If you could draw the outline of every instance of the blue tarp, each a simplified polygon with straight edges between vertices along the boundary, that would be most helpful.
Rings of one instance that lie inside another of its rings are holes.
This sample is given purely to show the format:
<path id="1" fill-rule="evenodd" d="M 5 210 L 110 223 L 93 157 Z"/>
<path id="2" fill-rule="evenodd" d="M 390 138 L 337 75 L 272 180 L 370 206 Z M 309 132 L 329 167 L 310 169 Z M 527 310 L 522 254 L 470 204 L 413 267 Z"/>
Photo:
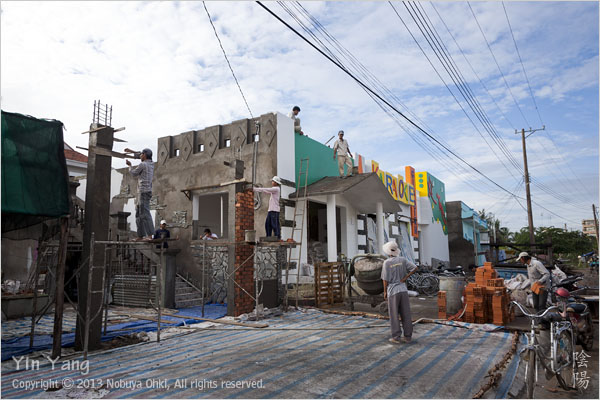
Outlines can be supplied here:
<path id="1" fill-rule="evenodd" d="M 36 351 L 50 349 L 52 346 L 52 335 L 36 335 L 34 338 L 34 344 L 32 348 L 29 347 L 30 336 L 25 336 L 2 340 L 1 347 L 1 360 L 4 361 L 16 356 L 27 354 Z M 113 325 L 107 327 L 107 334 L 102 336 L 102 341 L 108 341 L 120 336 L 125 336 L 137 332 L 144 332 L 155 331 L 157 326 L 157 322 L 139 320 L 137 321 Z M 211 319 L 217 319 L 227 315 L 227 306 L 223 304 L 206 304 L 204 318 Z M 202 318 L 202 306 L 180 309 L 178 315 L 185 317 L 191 317 Z M 174 324 L 160 326 L 170 327 L 179 326 L 186 324 L 192 324 L 202 322 L 194 319 L 178 318 L 162 316 L 161 320 L 172 320 Z M 75 332 L 62 334 L 62 347 L 70 347 L 75 345 Z"/>

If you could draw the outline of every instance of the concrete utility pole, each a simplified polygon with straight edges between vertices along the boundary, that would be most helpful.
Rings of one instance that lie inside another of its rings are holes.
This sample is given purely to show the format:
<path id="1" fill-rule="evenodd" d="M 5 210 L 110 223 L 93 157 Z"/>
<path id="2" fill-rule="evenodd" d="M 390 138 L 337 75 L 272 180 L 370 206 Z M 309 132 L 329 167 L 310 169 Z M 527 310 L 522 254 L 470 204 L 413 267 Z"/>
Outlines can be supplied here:
<path id="1" fill-rule="evenodd" d="M 600 238 L 599 233 L 599 226 L 597 217 L 597 213 L 595 204 L 592 204 L 595 227 L 596 237 L 597 241 Z"/>
<path id="2" fill-rule="evenodd" d="M 531 129 L 531 128 L 527 131 L 524 129 L 521 130 L 522 140 L 523 153 L 524 165 L 524 170 L 526 190 L 527 209 L 528 217 L 528 222 L 530 242 L 530 246 L 534 246 L 535 242 L 534 229 L 533 220 L 531 200 L 530 185 L 530 180 L 529 176 L 527 159 L 526 148 L 526 138 L 525 133 L 528 132 L 527 138 L 528 137 L 535 132 L 541 130 L 545 130 L 545 125 L 540 129 Z M 515 135 L 519 132 L 515 131 Z"/>

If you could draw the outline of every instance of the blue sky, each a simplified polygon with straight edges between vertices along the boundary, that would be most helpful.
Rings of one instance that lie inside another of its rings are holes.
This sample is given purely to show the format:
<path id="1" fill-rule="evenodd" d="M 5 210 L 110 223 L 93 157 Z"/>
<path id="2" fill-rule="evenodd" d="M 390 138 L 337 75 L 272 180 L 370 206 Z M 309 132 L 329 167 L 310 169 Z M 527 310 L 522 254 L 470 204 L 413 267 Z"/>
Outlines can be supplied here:
<path id="1" fill-rule="evenodd" d="M 547 127 L 527 139 L 535 225 L 581 228 L 580 220 L 592 218 L 591 203 L 598 203 L 598 1 L 582 2 L 504 2 L 540 116 L 536 110 L 515 47 L 501 2 L 471 2 L 472 8 L 499 65 L 500 72 L 466 2 L 419 3 L 420 15 L 427 15 L 489 121 L 488 129 L 499 136 L 493 139 L 467 105 L 419 31 L 403 2 L 392 3 L 475 124 L 471 123 L 434 70 L 388 2 L 305 2 L 299 3 L 394 94 L 393 103 L 454 152 L 506 190 L 525 198 L 521 168 L 522 162 L 521 140 L 514 129 Z M 79 134 L 88 128 L 94 99 L 113 105 L 113 126 L 128 128 L 120 136 L 129 141 L 128 148 L 155 147 L 159 137 L 228 122 L 249 116 L 219 47 L 201 2 L 3 2 L 1 18 L 1 93 L 3 110 L 62 120 L 66 127 L 65 139 L 71 146 L 87 146 L 87 136 Z M 254 116 L 273 111 L 288 112 L 293 105 L 300 105 L 303 130 L 311 137 L 323 142 L 343 128 L 352 150 L 379 162 L 383 170 L 402 174 L 406 164 L 431 173 L 446 183 L 447 200 L 461 200 L 476 209 L 492 210 L 512 231 L 526 225 L 525 200 L 518 201 L 453 158 L 437 160 L 410 137 L 422 142 L 425 137 L 400 118 L 400 125 L 389 116 L 351 79 L 253 2 L 206 2 L 209 10 Z M 302 28 L 278 3 L 268 1 L 267 6 L 301 32 Z M 285 6 L 299 15 L 300 9 L 288 1 Z M 114 160 L 113 167 L 124 167 L 122 160 Z M 495 141 L 508 153 L 504 156 Z"/>

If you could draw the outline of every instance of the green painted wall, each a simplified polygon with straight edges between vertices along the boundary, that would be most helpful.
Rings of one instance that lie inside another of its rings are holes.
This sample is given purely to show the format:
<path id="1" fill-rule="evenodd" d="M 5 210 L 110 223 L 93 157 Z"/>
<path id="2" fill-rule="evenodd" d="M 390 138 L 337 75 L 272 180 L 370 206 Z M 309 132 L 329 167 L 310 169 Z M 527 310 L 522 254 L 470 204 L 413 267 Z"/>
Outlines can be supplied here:
<path id="1" fill-rule="evenodd" d="M 315 140 L 303 135 L 295 134 L 295 179 L 298 179 L 301 158 L 309 158 L 308 181 L 309 185 L 327 176 L 339 176 L 338 171 L 337 160 L 333 160 L 333 149 Z M 300 186 L 304 186 L 304 175 L 301 179 Z"/>

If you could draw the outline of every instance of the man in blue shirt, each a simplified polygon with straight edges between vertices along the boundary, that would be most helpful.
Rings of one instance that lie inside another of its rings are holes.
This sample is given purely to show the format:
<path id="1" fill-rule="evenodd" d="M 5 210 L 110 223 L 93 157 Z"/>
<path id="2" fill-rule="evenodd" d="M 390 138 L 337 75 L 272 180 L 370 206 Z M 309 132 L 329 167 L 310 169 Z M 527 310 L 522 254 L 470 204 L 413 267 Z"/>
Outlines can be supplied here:
<path id="1" fill-rule="evenodd" d="M 154 232 L 153 239 L 157 239 L 170 238 L 170 231 L 166 229 L 167 224 L 166 220 L 161 220 L 160 227 L 160 229 L 159 229 Z M 166 241 L 164 242 L 163 243 L 163 248 L 168 248 L 168 242 Z M 159 249 L 160 249 L 160 245 L 155 246 Z"/>

